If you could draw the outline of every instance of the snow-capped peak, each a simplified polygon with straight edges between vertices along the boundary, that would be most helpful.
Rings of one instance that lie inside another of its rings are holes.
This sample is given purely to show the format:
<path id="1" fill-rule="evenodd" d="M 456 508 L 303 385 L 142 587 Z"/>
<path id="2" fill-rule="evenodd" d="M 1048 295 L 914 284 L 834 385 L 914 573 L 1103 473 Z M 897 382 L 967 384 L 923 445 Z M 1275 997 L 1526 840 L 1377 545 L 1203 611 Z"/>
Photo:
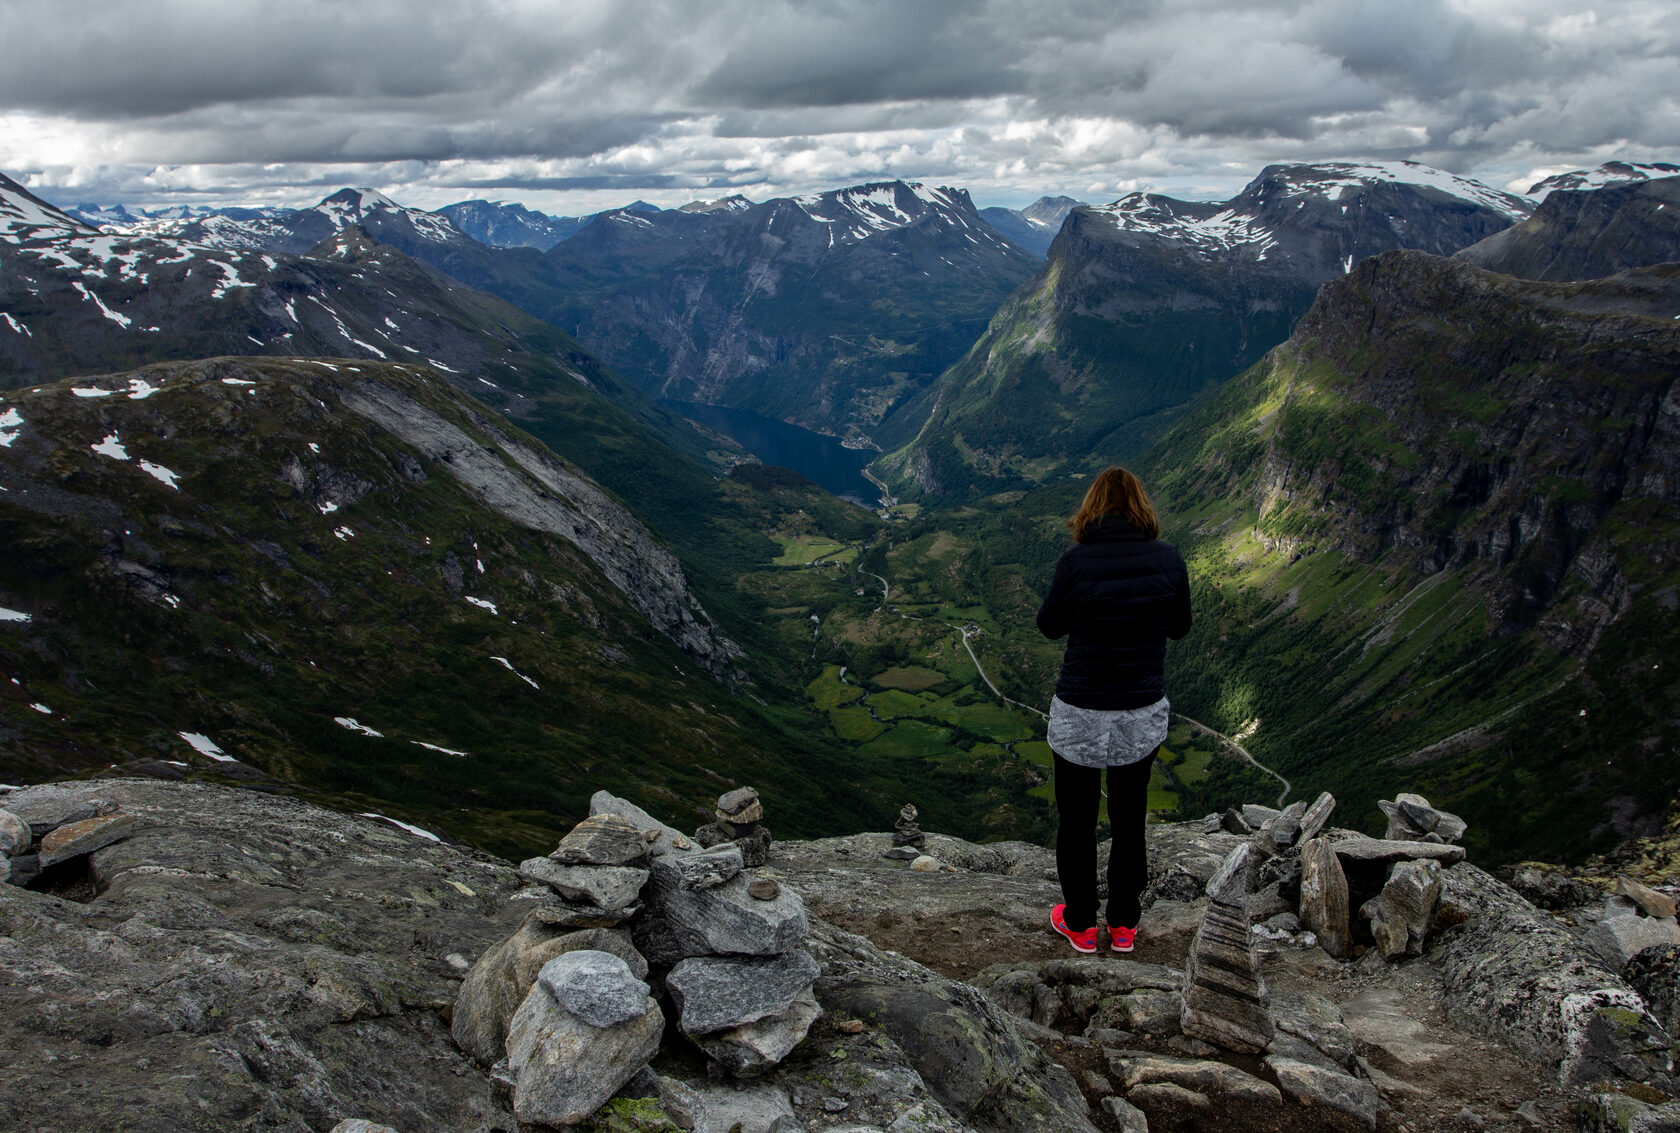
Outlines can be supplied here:
<path id="1" fill-rule="evenodd" d="M 1668 163 L 1643 163 L 1612 161 L 1604 164 L 1593 170 L 1576 170 L 1548 177 L 1528 188 L 1528 195 L 1541 200 L 1555 190 L 1589 190 L 1622 183 L 1680 176 L 1680 165 Z"/>
<path id="2" fill-rule="evenodd" d="M 753 207 L 753 202 L 739 193 L 712 200 L 698 200 L 682 205 L 678 211 L 689 213 L 713 213 L 742 211 Z"/>
<path id="3" fill-rule="evenodd" d="M 92 235 L 97 231 L 94 227 L 45 202 L 5 175 L 0 173 L 0 239 L 13 242 L 37 238 L 70 235 Z"/>
<path id="4" fill-rule="evenodd" d="M 1501 213 L 1515 221 L 1526 218 L 1533 210 L 1532 202 L 1449 172 L 1413 161 L 1379 161 L 1375 162 L 1329 162 L 1268 167 L 1249 188 L 1253 189 L 1263 182 L 1282 183 L 1289 192 L 1339 198 L 1348 190 L 1357 190 L 1376 183 L 1398 183 L 1433 189 Z"/>

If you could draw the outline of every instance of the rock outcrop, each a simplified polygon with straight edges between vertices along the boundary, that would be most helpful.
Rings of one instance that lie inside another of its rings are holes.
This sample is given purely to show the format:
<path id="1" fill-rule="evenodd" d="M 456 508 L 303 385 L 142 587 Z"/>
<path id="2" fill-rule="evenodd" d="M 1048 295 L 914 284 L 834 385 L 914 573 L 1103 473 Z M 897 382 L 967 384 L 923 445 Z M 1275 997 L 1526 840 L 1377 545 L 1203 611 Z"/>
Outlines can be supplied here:
<path id="1" fill-rule="evenodd" d="M 891 833 L 774 845 L 766 865 L 718 880 L 718 855 L 610 794 L 546 862 L 576 870 L 647 869 L 643 890 L 619 911 L 582 903 L 504 863 L 393 826 L 251 791 L 150 781 L 109 780 L 28 788 L 4 796 L 0 823 L 14 866 L 49 844 L 79 851 L 0 891 L 0 974 L 14 993 L 0 1019 L 0 1043 L 30 1056 L 0 1066 L 0 1125 L 47 1131 L 126 1126 L 154 1131 L 202 1125 L 516 1133 L 572 1122 L 587 1130 L 774 1131 L 833 1127 L 901 1133 L 1008 1133 L 1054 1129 L 1359 1130 L 1444 1127 L 1654 1128 L 1673 1111 L 1674 948 L 1643 950 L 1617 974 L 1587 950 L 1588 908 L 1572 928 L 1469 863 L 1381 862 L 1377 901 L 1419 881 L 1443 889 L 1427 934 L 1390 958 L 1352 922 L 1352 961 L 1336 961 L 1300 934 L 1269 931 L 1298 847 L 1278 851 L 1278 811 L 1242 837 L 1194 823 L 1150 827 L 1151 877 L 1136 955 L 1075 957 L 1041 922 L 1056 893 L 1052 856 L 1041 847 L 925 839 L 946 867 L 929 874 L 883 856 Z M 1241 953 L 1268 994 L 1248 1000 L 1255 1043 L 1198 1029 L 1194 1005 L 1219 960 Z M 660 953 L 679 933 L 647 933 L 670 893 L 716 896 L 735 943 L 777 942 L 761 952 L 716 950 L 721 937 L 682 934 L 705 953 Z M 741 919 L 741 899 L 768 908 L 804 897 L 806 931 L 784 948 L 785 918 Z M 1331 851 L 1358 838 L 1327 826 L 1314 839 Z M 40 1065 L 74 1068 L 43 1090 Z M 617 927 L 579 924 L 607 913 L 627 914 Z M 1666 882 L 1641 895 L 1661 912 Z"/>

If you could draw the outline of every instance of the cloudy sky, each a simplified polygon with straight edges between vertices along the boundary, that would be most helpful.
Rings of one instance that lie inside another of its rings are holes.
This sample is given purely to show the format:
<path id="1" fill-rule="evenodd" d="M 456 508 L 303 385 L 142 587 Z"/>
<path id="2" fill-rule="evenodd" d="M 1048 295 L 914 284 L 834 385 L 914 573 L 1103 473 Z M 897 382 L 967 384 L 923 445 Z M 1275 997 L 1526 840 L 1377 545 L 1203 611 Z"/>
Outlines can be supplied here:
<path id="1" fill-rule="evenodd" d="M 1046 193 L 1103 203 L 1138 188 L 1200 198 L 1225 198 L 1271 161 L 1412 158 L 1520 191 L 1541 176 L 1614 158 L 1680 161 L 1680 21 L 1670 0 L 787 0 L 0 0 L 0 168 L 55 203 L 311 203 L 337 186 L 371 185 L 422 208 L 472 197 L 517 200 L 553 213 L 578 214 L 643 198 L 665 206 L 739 191 L 755 199 L 897 177 L 968 187 L 979 204 L 1023 205 Z"/>

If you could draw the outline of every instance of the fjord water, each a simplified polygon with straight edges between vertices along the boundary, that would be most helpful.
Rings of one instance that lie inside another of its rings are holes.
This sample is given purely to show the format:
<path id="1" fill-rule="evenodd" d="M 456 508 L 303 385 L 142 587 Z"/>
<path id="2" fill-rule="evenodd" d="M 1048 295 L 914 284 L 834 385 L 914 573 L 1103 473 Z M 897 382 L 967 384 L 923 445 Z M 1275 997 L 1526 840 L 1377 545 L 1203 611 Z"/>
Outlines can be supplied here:
<path id="1" fill-rule="evenodd" d="M 667 400 L 661 404 L 703 425 L 725 433 L 766 464 L 790 468 L 834 494 L 871 507 L 879 492 L 861 473 L 878 454 L 873 449 L 848 449 L 836 438 L 750 412 L 713 405 Z"/>

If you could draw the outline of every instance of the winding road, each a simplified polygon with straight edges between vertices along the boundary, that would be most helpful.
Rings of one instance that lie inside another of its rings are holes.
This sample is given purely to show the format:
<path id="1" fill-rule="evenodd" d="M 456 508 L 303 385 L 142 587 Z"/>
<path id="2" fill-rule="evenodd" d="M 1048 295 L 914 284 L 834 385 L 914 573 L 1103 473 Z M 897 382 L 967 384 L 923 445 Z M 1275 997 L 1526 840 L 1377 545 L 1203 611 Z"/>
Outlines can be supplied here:
<path id="1" fill-rule="evenodd" d="M 1182 714 L 1174 712 L 1170 717 L 1222 742 L 1238 754 L 1241 759 L 1265 774 L 1277 780 L 1283 786 L 1276 805 L 1281 810 L 1292 789 L 1290 782 L 1274 770 L 1260 763 L 1247 749 L 1229 736 Z M 963 645 L 981 678 L 995 698 L 1006 704 L 1030 711 L 1047 720 L 1049 715 L 1038 708 L 1012 699 L 1004 695 L 991 680 L 972 647 L 971 638 L 979 635 L 983 632 L 972 624 L 959 626 L 943 623 L 960 633 Z M 883 592 L 882 601 L 876 612 L 883 611 L 890 595 L 890 585 L 887 579 L 876 573 L 859 570 L 882 583 Z M 911 620 L 925 620 L 900 614 Z"/>

